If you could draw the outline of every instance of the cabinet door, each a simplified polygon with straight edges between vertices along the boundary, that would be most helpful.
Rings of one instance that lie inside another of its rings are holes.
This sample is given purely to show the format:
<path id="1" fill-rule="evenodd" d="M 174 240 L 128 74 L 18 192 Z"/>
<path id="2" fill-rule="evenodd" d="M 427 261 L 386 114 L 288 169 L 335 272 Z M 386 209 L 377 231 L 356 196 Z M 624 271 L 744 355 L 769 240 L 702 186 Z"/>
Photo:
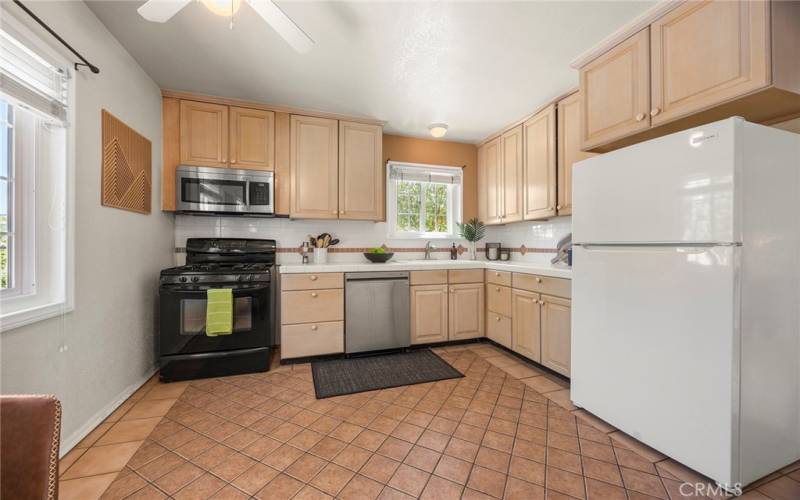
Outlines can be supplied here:
<path id="1" fill-rule="evenodd" d="M 524 138 L 524 219 L 529 220 L 556 216 L 556 111 L 554 103 L 538 113 L 523 124 Z"/>
<path id="2" fill-rule="evenodd" d="M 486 155 L 486 145 L 483 145 L 477 148 L 477 164 L 478 180 L 477 178 L 478 216 L 479 220 L 485 223 L 488 219 L 487 202 L 487 190 L 486 167 L 485 159 Z"/>
<path id="3" fill-rule="evenodd" d="M 661 124 L 721 103 L 765 86 L 769 84 L 768 2 L 715 0 L 704 2 L 687 2 L 651 24 L 652 108 L 650 112 L 653 125 Z"/>
<path id="4" fill-rule="evenodd" d="M 486 224 L 497 224 L 501 222 L 501 214 L 503 201 L 501 159 L 501 140 L 499 137 L 483 145 L 484 151 L 485 185 L 486 195 Z"/>
<path id="5" fill-rule="evenodd" d="M 523 136 L 522 125 L 508 131 L 501 136 L 501 151 L 502 162 L 501 167 L 502 177 L 502 203 L 501 220 L 506 223 L 523 220 Z"/>
<path id="6" fill-rule="evenodd" d="M 492 312 L 488 312 L 487 315 L 486 336 L 490 339 L 507 348 L 511 348 L 512 344 L 512 321 L 509 317 Z"/>
<path id="7" fill-rule="evenodd" d="M 565 376 L 570 376 L 571 338 L 571 301 L 551 296 L 542 295 L 541 316 L 541 364 Z"/>
<path id="8" fill-rule="evenodd" d="M 537 362 L 541 362 L 540 298 L 539 294 L 515 289 L 512 293 L 512 350 Z"/>
<path id="9" fill-rule="evenodd" d="M 481 282 L 471 284 L 462 284 L 450 285 L 449 306 L 448 316 L 449 320 L 449 340 L 457 340 L 484 337 L 484 286 Z"/>
<path id="10" fill-rule="evenodd" d="M 382 126 L 372 125 L 339 121 L 339 219 L 382 220 L 384 209 L 384 178 L 382 164 Z"/>
<path id="11" fill-rule="evenodd" d="M 291 205 L 290 216 L 295 218 L 334 219 L 338 218 L 338 124 L 336 120 L 294 115 L 291 118 L 290 149 L 291 183 Z"/>
<path id="12" fill-rule="evenodd" d="M 648 129 L 650 125 L 650 78 L 649 27 L 636 34 L 580 69 L 580 89 L 583 103 L 581 128 L 582 149 L 588 149 Z"/>
<path id="13" fill-rule="evenodd" d="M 192 101 L 182 100 L 180 104 L 180 148 L 181 164 L 201 166 L 226 167 L 228 163 L 228 133 L 229 107 L 222 105 Z"/>
<path id="14" fill-rule="evenodd" d="M 575 92 L 557 103 L 558 121 L 557 119 L 558 133 L 557 143 L 558 149 L 557 160 L 558 180 L 557 211 L 558 215 L 568 215 L 572 213 L 572 171 L 574 163 L 596 155 L 581 151 L 580 136 L 581 110 L 581 99 L 580 92 Z"/>
<path id="15" fill-rule="evenodd" d="M 275 157 L 275 113 L 271 111 L 234 107 L 230 107 L 230 144 L 231 152 L 230 167 L 239 168 L 265 170 L 273 170 Z"/>
<path id="16" fill-rule="evenodd" d="M 448 285 L 421 285 L 410 287 L 411 298 L 410 302 L 411 312 L 411 344 L 418 344 L 447 341 L 448 337 Z"/>

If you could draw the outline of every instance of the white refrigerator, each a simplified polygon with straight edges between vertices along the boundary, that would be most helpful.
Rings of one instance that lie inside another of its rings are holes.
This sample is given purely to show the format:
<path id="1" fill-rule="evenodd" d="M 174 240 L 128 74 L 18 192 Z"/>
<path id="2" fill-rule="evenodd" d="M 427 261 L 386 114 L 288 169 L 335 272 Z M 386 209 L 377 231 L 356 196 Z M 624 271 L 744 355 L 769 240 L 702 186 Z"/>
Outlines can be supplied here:
<path id="1" fill-rule="evenodd" d="M 734 491 L 800 458 L 800 135 L 731 118 L 600 155 L 576 164 L 574 170 L 571 398 L 573 402 L 648 445 Z"/>

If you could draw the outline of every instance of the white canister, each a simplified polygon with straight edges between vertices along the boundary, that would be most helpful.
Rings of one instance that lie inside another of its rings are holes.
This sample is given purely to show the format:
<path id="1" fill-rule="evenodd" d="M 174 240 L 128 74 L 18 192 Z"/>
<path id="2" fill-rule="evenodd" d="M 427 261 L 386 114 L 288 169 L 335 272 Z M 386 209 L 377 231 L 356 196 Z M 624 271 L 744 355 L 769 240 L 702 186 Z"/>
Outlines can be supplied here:
<path id="1" fill-rule="evenodd" d="M 314 264 L 326 264 L 328 255 L 328 248 L 314 248 Z"/>

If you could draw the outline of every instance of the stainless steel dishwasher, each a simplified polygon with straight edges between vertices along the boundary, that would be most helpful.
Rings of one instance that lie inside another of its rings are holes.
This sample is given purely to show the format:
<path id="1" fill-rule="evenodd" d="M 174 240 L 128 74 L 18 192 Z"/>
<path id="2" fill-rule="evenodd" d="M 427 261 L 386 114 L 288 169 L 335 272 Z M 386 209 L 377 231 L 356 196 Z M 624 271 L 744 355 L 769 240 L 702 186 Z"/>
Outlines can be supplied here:
<path id="1" fill-rule="evenodd" d="M 345 274 L 345 352 L 349 354 L 369 351 L 402 348 L 410 346 L 409 287 L 409 272 L 356 272 Z"/>

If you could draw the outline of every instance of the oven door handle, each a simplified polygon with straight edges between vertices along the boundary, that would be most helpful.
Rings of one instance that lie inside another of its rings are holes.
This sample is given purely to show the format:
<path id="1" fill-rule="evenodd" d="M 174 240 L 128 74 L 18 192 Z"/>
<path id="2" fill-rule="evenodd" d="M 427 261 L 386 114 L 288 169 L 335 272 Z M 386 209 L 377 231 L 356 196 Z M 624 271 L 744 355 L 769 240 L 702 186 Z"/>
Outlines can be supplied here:
<path id="1" fill-rule="evenodd" d="M 249 179 L 245 179 L 245 204 L 247 208 L 250 208 L 250 181 Z"/>
<path id="2" fill-rule="evenodd" d="M 251 286 L 245 285 L 219 286 L 220 287 L 210 286 L 206 288 L 199 289 L 195 287 L 190 288 L 186 288 L 185 285 L 162 285 L 161 290 L 187 294 L 200 294 L 204 296 L 206 295 L 208 289 L 217 288 L 230 288 L 233 292 L 250 291 L 257 292 L 270 289 L 271 285 L 272 284 L 266 283 L 262 285 Z"/>

